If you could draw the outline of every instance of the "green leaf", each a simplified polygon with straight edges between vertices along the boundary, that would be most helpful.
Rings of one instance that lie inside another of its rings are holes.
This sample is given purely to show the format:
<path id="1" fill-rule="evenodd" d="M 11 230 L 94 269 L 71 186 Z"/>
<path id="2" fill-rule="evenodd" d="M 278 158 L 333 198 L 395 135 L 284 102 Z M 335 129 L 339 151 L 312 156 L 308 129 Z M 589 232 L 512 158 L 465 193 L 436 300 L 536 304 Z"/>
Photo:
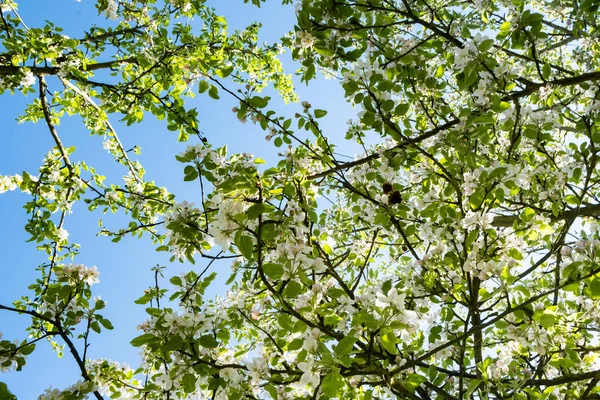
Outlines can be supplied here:
<path id="1" fill-rule="evenodd" d="M 186 181 L 187 182 L 196 180 L 198 178 L 199 174 L 197 170 L 193 170 L 188 174 L 184 176 L 184 181 Z"/>
<path id="2" fill-rule="evenodd" d="M 7 384 L 3 382 L 0 382 L 0 400 L 16 400 L 17 398 L 8 388 Z"/>
<path id="3" fill-rule="evenodd" d="M 264 388 L 269 394 L 272 397 L 270 398 L 276 399 L 279 397 L 278 394 L 277 387 L 276 387 L 273 385 L 268 385 L 264 386 Z"/>
<path id="4" fill-rule="evenodd" d="M 29 344 L 29 345 L 22 347 L 19 352 L 20 353 L 24 355 L 28 355 L 32 353 L 35 349 L 35 344 Z M 0 398 L 1 400 L 1 396 Z"/>
<path id="5" fill-rule="evenodd" d="M 252 220 L 257 218 L 260 215 L 264 213 L 266 209 L 266 205 L 263 203 L 256 203 L 249 207 L 245 214 L 246 214 L 247 218 Z"/>
<path id="6" fill-rule="evenodd" d="M 91 330 L 92 330 L 97 333 L 100 333 L 101 331 L 100 325 L 99 325 L 98 321 L 93 321 L 90 325 Z"/>
<path id="7" fill-rule="evenodd" d="M 465 398 L 469 398 L 469 397 L 477 388 L 482 381 L 482 380 L 473 379 L 470 383 L 465 394 Z"/>
<path id="8" fill-rule="evenodd" d="M 267 106 L 268 105 L 268 101 L 267 98 L 264 98 L 259 96 L 255 96 L 249 99 L 249 101 L 250 105 L 255 108 L 263 108 Z"/>
<path id="9" fill-rule="evenodd" d="M 346 336 L 338 342 L 338 343 L 335 347 L 334 351 L 336 356 L 338 357 L 342 357 L 348 354 L 352 351 L 352 349 L 357 340 L 358 339 L 352 336 Z"/>
<path id="10" fill-rule="evenodd" d="M 414 392 L 418 386 L 427 381 L 427 377 L 416 374 L 412 374 L 407 377 L 404 381 L 404 385 L 409 391 Z"/>
<path id="11" fill-rule="evenodd" d="M 302 285 L 296 281 L 292 279 L 287 285 L 285 289 L 285 293 L 287 297 L 294 298 L 304 291 L 304 289 Z"/>
<path id="12" fill-rule="evenodd" d="M 277 280 L 281 278 L 283 274 L 284 270 L 282 265 L 274 263 L 265 263 L 267 264 L 263 264 L 262 268 L 265 275 L 275 280 Z"/>
<path id="13" fill-rule="evenodd" d="M 365 311 L 361 311 L 357 313 L 356 313 L 353 319 L 353 324 L 364 324 L 367 328 L 372 329 L 376 329 L 380 326 L 378 322 L 373 315 Z"/>
<path id="14" fill-rule="evenodd" d="M 538 137 L 538 129 L 532 127 L 528 127 L 523 131 L 524 136 L 530 139 L 536 140 Z"/>
<path id="15" fill-rule="evenodd" d="M 550 78 L 551 72 L 551 68 L 549 64 L 548 63 L 544 63 L 544 64 L 541 71 L 542 73 L 542 77 L 545 79 L 543 80 L 547 80 Z"/>
<path id="16" fill-rule="evenodd" d="M 201 80 L 200 82 L 199 80 L 198 89 L 199 93 L 201 94 L 205 92 L 209 89 L 209 83 L 203 80 Z"/>
<path id="17" fill-rule="evenodd" d="M 394 82 L 388 81 L 389 80 L 385 80 L 381 82 L 380 82 L 377 87 L 379 91 L 383 92 L 387 92 L 392 90 L 395 87 Z"/>
<path id="18" fill-rule="evenodd" d="M 289 343 L 287 347 L 288 351 L 293 351 L 298 350 L 301 348 L 302 348 L 304 341 L 301 339 L 295 339 Z"/>
<path id="19" fill-rule="evenodd" d="M 440 64 L 436 70 L 435 75 L 436 79 L 437 77 L 438 79 L 443 77 L 445 70 L 444 66 L 441 66 Z"/>
<path id="20" fill-rule="evenodd" d="M 410 105 L 409 104 L 401 103 L 395 108 L 394 113 L 395 115 L 400 116 L 405 116 L 408 111 L 410 107 Z"/>
<path id="21" fill-rule="evenodd" d="M 494 324 L 496 328 L 500 329 L 504 329 L 508 327 L 510 324 L 504 320 L 499 320 Z"/>
<path id="22" fill-rule="evenodd" d="M 253 256 L 254 244 L 252 237 L 245 235 L 241 235 L 239 239 L 235 244 L 239 247 L 238 248 L 244 257 L 248 260 L 252 260 Z"/>
<path id="23" fill-rule="evenodd" d="M 555 316 L 551 313 L 544 312 L 540 317 L 539 321 L 542 326 L 547 329 L 548 329 L 554 326 L 556 322 L 556 320 Z"/>
<path id="24" fill-rule="evenodd" d="M 325 395 L 329 397 L 337 397 L 338 391 L 342 388 L 343 384 L 342 378 L 337 369 L 334 369 L 324 377 L 321 386 Z"/>
<path id="25" fill-rule="evenodd" d="M 235 273 L 232 273 L 226 282 L 226 285 L 229 285 L 234 282 L 237 276 L 237 272 L 233 272 Z"/>
<path id="26" fill-rule="evenodd" d="M 150 333 L 145 333 L 131 340 L 130 344 L 135 347 L 139 347 L 146 344 L 153 342 L 158 341 L 158 338 L 154 335 Z"/>
<path id="27" fill-rule="evenodd" d="M 505 197 L 505 193 L 503 188 L 497 188 L 494 193 L 497 200 L 500 203 L 504 202 Z"/>
<path id="28" fill-rule="evenodd" d="M 319 109 L 315 109 L 314 112 L 315 119 L 316 118 L 321 118 L 328 114 L 326 110 Z"/>
<path id="29" fill-rule="evenodd" d="M 591 280 L 588 285 L 590 289 L 591 296 L 594 300 L 600 298 L 600 278 L 596 277 Z"/>
<path id="30" fill-rule="evenodd" d="M 471 86 L 478 78 L 479 77 L 479 73 L 477 67 L 477 65 L 473 62 L 471 62 L 465 67 L 464 72 L 464 85 L 467 87 Z"/>
<path id="31" fill-rule="evenodd" d="M 153 296 L 151 295 L 146 294 L 134 301 L 135 304 L 141 304 L 141 305 L 149 303 L 153 298 Z"/>
<path id="32" fill-rule="evenodd" d="M 161 345 L 161 350 L 167 352 L 173 351 L 181 349 L 183 343 L 183 339 L 178 335 L 173 335 L 172 337 L 167 340 L 167 342 Z"/>
<path id="33" fill-rule="evenodd" d="M 397 352 L 395 345 L 396 344 L 398 339 L 391 329 L 383 329 L 380 337 L 380 341 L 383 346 L 388 352 L 392 354 L 396 354 Z"/>
<path id="34" fill-rule="evenodd" d="M 341 320 L 341 318 L 339 315 L 335 314 L 329 314 L 331 315 L 327 315 L 324 317 L 324 321 L 325 325 L 332 326 L 337 326 Z"/>
<path id="35" fill-rule="evenodd" d="M 507 22 L 502 23 L 500 27 L 500 31 L 503 33 L 508 33 L 509 30 L 510 32 L 511 23 L 509 21 L 505 21 Z"/>
<path id="36" fill-rule="evenodd" d="M 493 125 L 495 122 L 495 118 L 490 114 L 485 114 L 483 115 L 477 116 L 473 121 L 475 124 L 480 125 Z"/>
<path id="37" fill-rule="evenodd" d="M 185 374 L 182 379 L 182 385 L 185 393 L 188 394 L 194 392 L 196 388 L 196 379 L 193 375 L 189 374 Z"/>
<path id="38" fill-rule="evenodd" d="M 574 205 L 579 205 L 579 200 L 577 196 L 571 194 L 565 197 L 565 201 L 569 204 Z"/>
<path id="39" fill-rule="evenodd" d="M 178 141 L 181 142 L 185 142 L 188 140 L 189 136 L 189 135 L 184 129 L 180 129 L 178 137 Z"/>
<path id="40" fill-rule="evenodd" d="M 114 329 L 114 327 L 111 322 L 110 320 L 103 318 L 98 318 L 98 319 L 100 323 L 105 329 L 110 330 Z"/>
<path id="41" fill-rule="evenodd" d="M 574 283 L 570 284 L 563 287 L 562 290 L 567 292 L 571 292 L 575 293 L 579 291 L 580 285 L 579 281 Z"/>
<path id="42" fill-rule="evenodd" d="M 218 347 L 219 343 L 215 337 L 211 335 L 202 335 L 198 340 L 199 343 L 202 347 L 207 348 L 214 348 Z"/>
<path id="43" fill-rule="evenodd" d="M 182 280 L 180 276 L 172 276 L 174 277 L 170 278 L 170 283 L 176 286 L 181 286 L 182 284 Z"/>
<path id="44" fill-rule="evenodd" d="M 336 53 L 334 51 L 329 48 L 323 46 L 315 45 L 315 52 L 319 54 L 328 57 L 332 56 Z"/>
<path id="45" fill-rule="evenodd" d="M 494 40 L 492 39 L 488 39 L 481 42 L 478 47 L 481 53 L 486 52 L 491 49 L 494 44 Z"/>
<path id="46" fill-rule="evenodd" d="M 478 209 L 481 205 L 483 203 L 485 194 L 483 190 L 482 189 L 478 189 L 470 196 L 469 201 L 470 199 L 470 205 L 472 209 Z"/>
<path id="47" fill-rule="evenodd" d="M 215 86 L 214 85 L 210 85 L 208 92 L 209 96 L 214 99 L 218 99 L 220 98 L 218 92 L 219 94 L 219 89 Z"/>
<path id="48" fill-rule="evenodd" d="M 229 76 L 232 72 L 234 68 L 232 67 L 234 66 L 228 66 L 217 70 L 216 73 L 220 78 L 225 78 Z"/>
<path id="49" fill-rule="evenodd" d="M 489 173 L 488 178 L 489 181 L 492 181 L 496 178 L 502 176 L 506 173 L 507 169 L 507 167 L 499 167 L 497 168 L 496 168 Z"/>

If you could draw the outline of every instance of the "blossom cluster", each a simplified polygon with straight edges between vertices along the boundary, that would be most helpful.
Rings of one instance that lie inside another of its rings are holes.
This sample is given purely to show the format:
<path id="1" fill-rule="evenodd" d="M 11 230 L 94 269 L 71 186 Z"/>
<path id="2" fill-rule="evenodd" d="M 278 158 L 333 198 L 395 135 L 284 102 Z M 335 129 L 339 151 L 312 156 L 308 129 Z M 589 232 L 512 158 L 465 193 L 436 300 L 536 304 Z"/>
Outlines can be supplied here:
<path id="1" fill-rule="evenodd" d="M 63 278 L 67 280 L 70 284 L 76 284 L 80 282 L 83 282 L 90 286 L 94 284 L 99 282 L 99 272 L 96 266 L 90 268 L 84 265 L 80 264 L 68 264 L 56 269 L 56 274 L 58 278 Z"/>
<path id="2" fill-rule="evenodd" d="M 54 388 L 55 389 L 50 388 L 46 389 L 38 398 L 38 400 L 65 400 L 75 398 L 85 398 L 92 392 L 96 390 L 96 385 L 92 382 L 80 380 L 72 385 L 62 390 Z"/>

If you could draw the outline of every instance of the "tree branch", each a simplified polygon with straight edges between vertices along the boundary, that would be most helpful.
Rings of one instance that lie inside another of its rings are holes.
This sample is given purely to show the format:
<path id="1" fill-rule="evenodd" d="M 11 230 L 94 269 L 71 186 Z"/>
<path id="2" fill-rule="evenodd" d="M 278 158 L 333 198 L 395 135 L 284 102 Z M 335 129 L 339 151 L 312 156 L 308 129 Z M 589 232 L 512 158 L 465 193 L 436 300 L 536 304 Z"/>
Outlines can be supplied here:
<path id="1" fill-rule="evenodd" d="M 47 75 L 57 75 L 61 71 L 61 67 L 31 66 L 0 65 L 0 76 L 8 76 L 22 74 L 25 69 L 40 77 Z M 130 58 L 89 64 L 84 68 L 82 67 L 78 69 L 83 72 L 88 71 L 92 71 L 111 68 L 122 63 L 137 63 L 137 59 L 132 57 Z"/>
<path id="2" fill-rule="evenodd" d="M 557 216 L 552 215 L 550 218 L 551 222 L 554 222 L 566 219 L 588 216 L 595 217 L 600 216 L 600 204 L 596 204 L 576 209 L 571 209 Z M 496 227 L 509 227 L 513 226 L 514 221 L 518 220 L 520 216 L 518 215 L 496 215 L 493 221 L 492 225 Z"/>
<path id="3" fill-rule="evenodd" d="M 530 83 L 526 88 L 520 91 L 514 92 L 502 98 L 503 101 L 514 100 L 528 96 L 539 90 L 542 87 L 547 85 L 554 86 L 569 86 L 584 82 L 590 82 L 600 80 L 600 71 L 594 71 L 575 76 L 558 79 L 542 83 L 534 82 Z"/>
<path id="4" fill-rule="evenodd" d="M 308 176 L 307 179 L 312 180 L 322 178 L 337 172 L 343 171 L 366 163 L 372 160 L 380 158 L 385 155 L 395 152 L 395 151 L 423 141 L 427 139 L 435 136 L 439 133 L 452 127 L 458 124 L 461 121 L 458 119 L 454 119 L 446 123 L 428 131 L 427 131 L 416 137 L 405 140 L 399 143 L 395 146 L 381 153 L 374 153 L 361 159 L 350 162 L 342 163 L 337 166 L 317 174 Z"/>

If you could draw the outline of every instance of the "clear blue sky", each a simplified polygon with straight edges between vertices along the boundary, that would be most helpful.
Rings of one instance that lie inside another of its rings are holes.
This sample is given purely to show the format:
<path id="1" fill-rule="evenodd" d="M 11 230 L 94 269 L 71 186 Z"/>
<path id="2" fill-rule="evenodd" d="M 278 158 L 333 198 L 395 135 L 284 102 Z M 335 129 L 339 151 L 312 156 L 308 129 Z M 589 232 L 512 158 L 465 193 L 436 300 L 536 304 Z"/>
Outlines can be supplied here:
<path id="1" fill-rule="evenodd" d="M 97 219 L 102 218 L 109 227 L 124 226 L 125 218 L 88 212 L 82 203 L 66 221 L 65 227 L 70 233 L 69 239 L 83 246 L 76 262 L 99 267 L 101 283 L 93 287 L 94 296 L 100 295 L 108 303 L 104 315 L 113 321 L 115 329 L 92 337 L 90 358 L 107 358 L 137 366 L 138 359 L 137 350 L 128 345 L 130 339 L 137 335 L 136 326 L 145 319 L 144 307 L 132 304 L 152 282 L 151 267 L 157 264 L 167 265 L 166 278 L 192 267 L 188 264 L 169 264 L 167 254 L 155 252 L 149 240 L 124 239 L 118 244 L 111 243 L 109 239 L 97 236 Z M 36 266 L 46 261 L 44 254 L 36 251 L 33 243 L 24 243 L 28 237 L 23 228 L 27 217 L 22 205 L 29 197 L 15 191 L 0 195 L 1 236 L 0 249 L 3 259 L 0 265 L 0 304 L 9 304 L 27 292 L 27 287 L 37 277 Z M 167 187 L 182 200 L 199 202 L 198 185 L 183 182 L 182 166 L 173 157 L 187 146 L 177 142 L 176 134 L 167 130 L 164 122 L 147 119 L 141 124 L 129 127 L 117 123 L 118 115 L 112 118 L 126 149 L 138 144 L 142 149 L 140 159 L 147 171 L 147 178 Z M 0 149 L 0 175 L 10 175 L 24 171 L 35 172 L 53 142 L 44 123 L 19 125 L 14 121 L 34 96 L 24 97 L 18 93 L 12 96 L 6 93 L 0 97 L 0 109 L 2 113 L 2 145 Z M 236 102 L 224 95 L 218 102 L 203 95 L 190 100 L 190 105 L 198 107 L 200 127 L 214 146 L 228 144 L 230 152 L 251 152 L 274 163 L 277 151 L 264 140 L 264 132 L 251 124 L 240 124 L 231 111 Z M 41 342 L 21 373 L 10 372 L 0 377 L 20 399 L 34 399 L 48 387 L 63 388 L 78 380 L 78 369 L 69 354 L 59 360 L 46 342 Z M 93 0 L 20 0 L 19 14 L 30 27 L 41 26 L 46 19 L 64 28 L 67 35 L 77 37 L 94 22 L 105 24 L 96 15 Z M 274 0 L 258 9 L 239 0 L 208 1 L 228 20 L 231 28 L 240 28 L 256 21 L 262 21 L 261 40 L 273 42 L 294 25 L 294 10 L 292 6 L 284 7 Z M 65 118 L 59 127 L 59 133 L 65 145 L 77 147 L 73 160 L 84 159 L 112 182 L 119 182 L 124 172 L 102 148 L 102 138 L 90 137 L 77 117 Z M 330 137 L 343 138 L 346 121 L 354 113 L 344 101 L 341 88 L 335 81 L 322 81 L 307 87 L 296 82 L 301 99 L 310 101 L 315 107 L 329 110 L 329 114 L 321 124 Z M 24 339 L 29 317 L 2 311 L 0 315 L 0 330 L 4 335 L 3 339 Z M 223 282 L 229 275 L 229 265 L 221 262 L 214 270 L 221 271 L 220 277 L 208 295 L 225 294 Z M 278 109 L 288 118 L 301 109 L 300 104 Z M 298 67 L 286 57 L 286 69 L 291 73 Z M 205 262 L 199 259 L 195 268 L 203 268 Z"/>

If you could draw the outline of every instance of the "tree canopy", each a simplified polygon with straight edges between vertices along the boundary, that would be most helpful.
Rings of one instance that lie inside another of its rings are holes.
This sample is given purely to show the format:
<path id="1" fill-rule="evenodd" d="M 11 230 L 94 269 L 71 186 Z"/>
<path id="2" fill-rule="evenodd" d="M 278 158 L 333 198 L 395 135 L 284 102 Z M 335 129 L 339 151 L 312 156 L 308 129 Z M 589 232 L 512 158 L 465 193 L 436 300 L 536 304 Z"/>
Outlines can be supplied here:
<path id="1" fill-rule="evenodd" d="M 0 90 L 7 94 L 36 94 L 20 120 L 46 124 L 54 142 L 38 171 L 0 177 L 0 192 L 18 190 L 31 195 L 25 229 L 47 257 L 29 294 L 0 309 L 31 317 L 31 325 L 20 341 L 0 340 L 1 370 L 26 368 L 26 357 L 45 340 L 74 359 L 82 378 L 69 388 L 47 390 L 40 399 L 121 398 L 144 399 L 317 399 L 600 399 L 600 238 L 598 230 L 600 175 L 597 166 L 600 142 L 600 37 L 597 1 L 525 0 L 303 0 L 296 3 L 296 19 L 278 45 L 257 44 L 258 24 L 229 34 L 225 20 L 199 0 L 97 0 L 97 11 L 116 23 L 110 27 L 91 26 L 84 36 L 70 39 L 49 21 L 42 28 L 25 25 L 13 0 L 0 2 Z M 172 276 L 167 266 L 155 268 L 156 284 L 135 301 L 148 307 L 137 338 L 122 338 L 143 351 L 140 365 L 129 369 L 115 361 L 87 358 L 88 338 L 112 327 L 104 302 L 93 297 L 98 270 L 69 260 L 79 251 L 63 224 L 74 203 L 85 202 L 89 208 L 128 215 L 131 221 L 121 229 L 100 231 L 117 241 L 128 234 L 148 239 L 177 259 L 195 264 L 186 274 Z M 144 177 L 144 170 L 118 138 L 150 112 L 191 145 L 175 158 L 182 164 L 183 179 L 200 188 L 195 198 L 179 199 Z M 278 54 L 287 50 L 298 63 L 300 80 L 311 86 L 319 74 L 339 81 L 357 114 L 345 128 L 345 140 L 360 145 L 364 152 L 351 161 L 340 158 L 332 133 L 321 128 L 328 108 L 308 98 L 285 114 L 271 110 L 273 100 L 260 91 L 271 85 L 287 103 L 297 101 L 290 76 L 285 74 Z M 280 153 L 280 159 L 264 160 L 214 147 L 198 126 L 196 109 L 187 107 L 185 98 L 199 92 L 211 97 L 232 96 L 240 103 L 233 110 L 238 119 L 259 125 Z M 104 146 L 126 170 L 124 182 L 106 182 L 100 167 L 71 161 L 75 149 L 62 145 L 58 124 L 65 115 L 79 115 L 90 134 L 105 137 Z M 217 260 L 228 260 L 232 273 L 220 298 L 205 297 Z M 0 383 L 0 398 L 10 398 L 9 388 Z M 192 15 L 202 22 L 198 27 L 188 22 Z"/>

